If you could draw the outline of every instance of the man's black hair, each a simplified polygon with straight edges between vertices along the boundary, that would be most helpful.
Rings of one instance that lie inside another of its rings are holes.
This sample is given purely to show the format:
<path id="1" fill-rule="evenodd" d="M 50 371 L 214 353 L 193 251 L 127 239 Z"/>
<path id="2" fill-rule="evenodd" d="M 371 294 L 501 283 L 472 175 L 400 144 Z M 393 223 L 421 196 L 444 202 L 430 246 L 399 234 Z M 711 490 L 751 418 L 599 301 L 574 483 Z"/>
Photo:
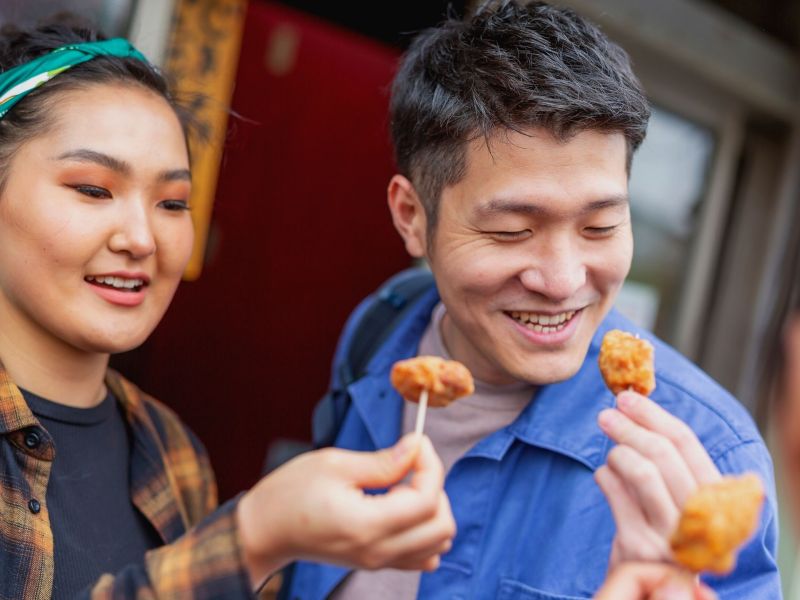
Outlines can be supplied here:
<path id="1" fill-rule="evenodd" d="M 646 96 L 632 70 L 628 55 L 591 23 L 570 10 L 535 1 L 524 4 L 516 0 L 488 1 L 465 20 L 451 17 L 437 27 L 422 31 L 411 43 L 393 83 L 390 109 L 392 137 L 399 171 L 413 182 L 425 206 L 430 234 L 435 226 L 442 188 L 457 183 L 464 175 L 467 143 L 481 136 L 488 140 L 493 133 L 543 128 L 563 141 L 584 129 L 623 133 L 627 141 L 628 162 L 644 138 L 650 111 Z"/>

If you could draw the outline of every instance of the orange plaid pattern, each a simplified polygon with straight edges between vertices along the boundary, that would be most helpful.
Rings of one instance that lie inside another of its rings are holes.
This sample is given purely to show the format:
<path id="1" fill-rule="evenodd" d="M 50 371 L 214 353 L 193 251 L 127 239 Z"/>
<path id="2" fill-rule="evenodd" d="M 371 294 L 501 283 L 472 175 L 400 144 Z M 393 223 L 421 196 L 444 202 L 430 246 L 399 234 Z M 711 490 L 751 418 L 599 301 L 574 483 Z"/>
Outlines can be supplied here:
<path id="1" fill-rule="evenodd" d="M 132 432 L 131 475 L 132 500 L 160 534 L 166 545 L 145 554 L 144 566 L 132 565 L 115 574 L 103 575 L 86 594 L 92 599 L 131 598 L 249 598 L 253 596 L 239 552 L 235 516 L 236 498 L 214 512 L 217 502 L 217 489 L 209 460 L 201 444 L 170 409 L 142 392 L 116 372 L 108 371 L 106 383 L 123 407 Z M 0 574 L 0 598 L 47 599 L 51 598 L 53 579 L 53 540 L 45 498 L 51 463 L 56 451 L 52 440 L 31 412 L 18 389 L 0 364 Z M 44 440 L 36 449 L 25 446 L 25 434 L 35 427 Z M 34 499 L 38 504 L 38 512 L 31 508 Z"/>

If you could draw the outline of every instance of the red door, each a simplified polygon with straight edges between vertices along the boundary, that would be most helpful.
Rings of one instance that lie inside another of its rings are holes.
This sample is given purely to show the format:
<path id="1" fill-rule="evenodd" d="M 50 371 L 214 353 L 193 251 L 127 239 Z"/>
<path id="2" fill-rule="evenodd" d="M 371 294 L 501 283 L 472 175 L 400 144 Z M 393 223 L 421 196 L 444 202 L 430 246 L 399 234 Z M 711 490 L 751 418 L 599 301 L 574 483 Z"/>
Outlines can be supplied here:
<path id="1" fill-rule="evenodd" d="M 258 479 L 268 445 L 280 438 L 309 439 L 311 408 L 326 388 L 330 362 L 339 331 L 353 306 L 387 277 L 410 263 L 390 220 L 384 194 L 393 169 L 387 122 L 388 86 L 396 66 L 397 51 L 272 3 L 250 2 L 232 107 L 240 118 L 231 117 L 230 139 L 223 160 L 204 271 L 197 282 L 183 283 L 161 326 L 141 349 L 115 359 L 114 364 L 146 390 L 176 409 L 209 449 L 224 500 Z"/>

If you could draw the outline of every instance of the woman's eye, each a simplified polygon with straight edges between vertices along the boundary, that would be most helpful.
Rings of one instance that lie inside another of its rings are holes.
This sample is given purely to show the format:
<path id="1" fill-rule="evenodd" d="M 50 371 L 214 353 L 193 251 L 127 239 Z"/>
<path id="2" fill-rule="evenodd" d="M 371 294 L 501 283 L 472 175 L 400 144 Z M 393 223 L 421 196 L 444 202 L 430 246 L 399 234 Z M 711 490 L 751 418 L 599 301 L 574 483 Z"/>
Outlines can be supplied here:
<path id="1" fill-rule="evenodd" d="M 90 185 L 77 185 L 71 187 L 78 192 L 83 195 L 93 198 L 101 199 L 102 198 L 112 198 L 110 191 L 104 188 L 99 187 Z"/>
<path id="2" fill-rule="evenodd" d="M 164 200 L 159 204 L 164 208 L 171 211 L 185 211 L 190 209 L 189 205 L 187 201 L 183 200 Z"/>

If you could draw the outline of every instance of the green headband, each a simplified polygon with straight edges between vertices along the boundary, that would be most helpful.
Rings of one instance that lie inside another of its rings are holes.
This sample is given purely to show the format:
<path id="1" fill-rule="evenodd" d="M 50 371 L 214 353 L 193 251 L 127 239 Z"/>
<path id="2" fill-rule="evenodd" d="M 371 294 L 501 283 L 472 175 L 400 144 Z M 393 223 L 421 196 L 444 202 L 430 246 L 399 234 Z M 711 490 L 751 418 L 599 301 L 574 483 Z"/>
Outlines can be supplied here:
<path id="1" fill-rule="evenodd" d="M 0 73 L 0 120 L 18 102 L 30 92 L 62 72 L 99 56 L 131 57 L 148 63 L 147 59 L 126 40 L 121 37 L 107 40 L 66 45 L 58 48 L 45 55 Z"/>

